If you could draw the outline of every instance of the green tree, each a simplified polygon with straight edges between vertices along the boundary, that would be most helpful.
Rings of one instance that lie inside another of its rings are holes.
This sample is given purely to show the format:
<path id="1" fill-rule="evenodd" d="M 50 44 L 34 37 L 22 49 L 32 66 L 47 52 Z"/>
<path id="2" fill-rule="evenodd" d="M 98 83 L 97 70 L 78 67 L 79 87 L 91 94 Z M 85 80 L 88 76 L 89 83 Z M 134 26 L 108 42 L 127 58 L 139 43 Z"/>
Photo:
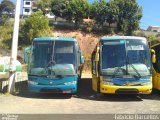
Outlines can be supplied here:
<path id="1" fill-rule="evenodd" d="M 8 0 L 3 0 L 0 5 L 0 24 L 2 25 L 6 23 L 13 14 L 15 7 L 14 3 Z"/>
<path id="2" fill-rule="evenodd" d="M 118 23 L 117 21 L 118 29 L 119 31 L 123 31 L 125 34 L 130 35 L 134 32 L 133 31 L 138 29 L 139 27 L 140 20 L 142 16 L 142 7 L 138 6 L 138 4 L 136 0 L 114 0 L 114 1 L 116 4 L 119 10 L 118 17 Z"/>
<path id="3" fill-rule="evenodd" d="M 72 10 L 71 12 L 70 1 L 72 0 L 66 0 L 68 1 L 64 0 L 53 0 L 51 4 L 51 9 L 53 13 L 55 16 L 63 18 L 70 21 L 72 20 Z"/>
<path id="4" fill-rule="evenodd" d="M 8 22 L 7 24 L 4 25 L 6 26 L 2 25 L 4 26 L 0 26 L 0 47 L 3 48 L 11 48 L 12 39 L 13 29 L 13 23 L 12 22 Z"/>
<path id="5" fill-rule="evenodd" d="M 75 20 L 75 24 L 77 25 L 83 21 L 83 19 L 87 17 L 87 12 L 89 8 L 89 5 L 87 1 L 85 0 L 72 0 L 71 5 L 71 7 L 73 11 L 73 20 Z"/>
<path id="6" fill-rule="evenodd" d="M 14 3 L 9 0 L 3 0 L 0 5 L 0 14 L 10 14 L 14 12 L 15 7 Z"/>
<path id="7" fill-rule="evenodd" d="M 133 34 L 135 36 L 146 37 L 146 35 L 144 31 L 134 31 Z"/>
<path id="8" fill-rule="evenodd" d="M 90 15 L 91 13 L 92 18 L 96 20 L 96 21 L 99 25 L 103 26 L 103 24 L 107 18 L 106 16 L 107 14 L 107 8 L 108 10 L 107 3 L 106 4 L 105 0 L 101 0 L 99 1 L 95 1 L 92 5 Z"/>
<path id="9" fill-rule="evenodd" d="M 110 28 L 110 24 L 117 22 L 118 20 L 119 9 L 115 3 L 114 0 L 110 0 L 107 4 L 107 8 L 108 8 L 106 13 L 107 13 L 106 17 L 108 18 L 106 19 L 109 24 L 109 26 Z"/>
<path id="10" fill-rule="evenodd" d="M 50 11 L 51 5 L 51 1 L 53 0 L 36 0 L 38 1 L 34 2 L 34 6 L 35 6 L 40 10 L 42 10 L 44 14 L 46 14 Z"/>
<path id="11" fill-rule="evenodd" d="M 48 24 L 48 18 L 45 16 L 44 16 L 42 11 L 40 9 L 39 11 L 32 13 L 30 17 L 26 19 L 25 20 L 24 24 L 23 24 L 21 29 L 20 32 L 20 44 L 29 44 L 31 43 L 33 38 L 43 36 L 49 35 L 51 33 L 50 28 Z"/>
<path id="12" fill-rule="evenodd" d="M 159 32 L 156 36 L 156 37 L 160 38 L 160 34 Z"/>
<path id="13" fill-rule="evenodd" d="M 92 6 L 91 13 L 92 18 L 94 18 L 99 25 L 103 26 L 104 21 L 105 22 L 109 23 L 109 28 L 110 26 L 110 24 L 117 22 L 119 10 L 114 1 L 112 0 L 111 0 L 108 2 L 105 1 L 105 0 L 101 0 L 99 1 L 95 1 Z"/>
<path id="14" fill-rule="evenodd" d="M 87 17 L 87 12 L 89 8 L 89 5 L 87 1 L 85 0 L 53 0 L 51 6 L 52 11 L 55 16 L 63 18 L 69 21 L 75 21 L 75 26 L 79 25 L 79 23 L 80 23 L 84 20 L 82 19 Z"/>

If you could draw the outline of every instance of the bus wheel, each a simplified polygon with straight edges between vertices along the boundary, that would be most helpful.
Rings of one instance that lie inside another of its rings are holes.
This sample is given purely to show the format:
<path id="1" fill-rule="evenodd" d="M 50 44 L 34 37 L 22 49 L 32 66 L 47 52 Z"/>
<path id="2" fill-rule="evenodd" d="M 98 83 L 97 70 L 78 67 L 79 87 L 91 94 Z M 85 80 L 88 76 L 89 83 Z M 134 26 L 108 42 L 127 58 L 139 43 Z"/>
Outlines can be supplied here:
<path id="1" fill-rule="evenodd" d="M 101 99 L 103 97 L 103 93 L 97 93 L 99 92 L 95 93 L 94 94 L 92 97 L 92 98 L 97 99 Z"/>

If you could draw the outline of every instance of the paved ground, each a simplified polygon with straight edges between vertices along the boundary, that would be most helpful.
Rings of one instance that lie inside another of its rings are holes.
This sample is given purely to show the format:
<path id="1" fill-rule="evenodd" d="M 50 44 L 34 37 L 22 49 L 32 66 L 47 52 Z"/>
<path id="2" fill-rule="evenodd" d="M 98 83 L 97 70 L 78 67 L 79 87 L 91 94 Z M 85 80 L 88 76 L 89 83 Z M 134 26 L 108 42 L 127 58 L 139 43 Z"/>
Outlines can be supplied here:
<path id="1" fill-rule="evenodd" d="M 94 97 L 94 93 L 91 88 L 91 79 L 89 75 L 88 75 L 80 81 L 78 90 L 79 90 L 77 94 L 72 96 L 68 95 L 52 94 L 38 94 L 28 93 L 26 87 L 26 82 L 24 81 L 22 86 L 19 89 L 20 93 L 19 93 L 15 95 L 8 95 L 0 94 L 0 113 L 12 113 L 19 114 L 23 113 L 28 114 L 26 113 L 33 114 L 49 114 L 47 113 L 53 114 L 57 114 L 55 113 L 62 114 L 67 113 L 82 114 L 90 114 L 107 113 L 105 114 L 114 113 L 112 114 L 119 113 L 126 113 L 131 114 L 136 113 L 134 114 L 140 113 L 138 114 L 146 113 L 144 114 L 151 113 L 160 113 L 160 91 L 155 91 L 150 95 L 107 95 L 99 97 Z"/>

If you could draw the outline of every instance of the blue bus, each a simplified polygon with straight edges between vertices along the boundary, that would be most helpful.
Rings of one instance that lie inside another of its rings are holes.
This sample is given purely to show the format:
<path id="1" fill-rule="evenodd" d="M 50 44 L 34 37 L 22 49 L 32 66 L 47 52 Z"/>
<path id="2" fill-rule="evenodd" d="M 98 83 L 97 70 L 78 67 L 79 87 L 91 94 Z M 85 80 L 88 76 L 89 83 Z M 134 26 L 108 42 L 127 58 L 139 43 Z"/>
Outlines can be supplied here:
<path id="1" fill-rule="evenodd" d="M 57 37 L 39 37 L 41 38 L 37 38 L 33 39 L 32 45 L 30 48 L 26 48 L 24 54 L 24 62 L 28 62 L 28 88 L 30 92 L 47 93 L 76 93 L 77 91 L 77 85 L 78 81 L 81 76 L 84 60 L 84 58 L 81 51 L 77 41 L 75 38 Z"/>

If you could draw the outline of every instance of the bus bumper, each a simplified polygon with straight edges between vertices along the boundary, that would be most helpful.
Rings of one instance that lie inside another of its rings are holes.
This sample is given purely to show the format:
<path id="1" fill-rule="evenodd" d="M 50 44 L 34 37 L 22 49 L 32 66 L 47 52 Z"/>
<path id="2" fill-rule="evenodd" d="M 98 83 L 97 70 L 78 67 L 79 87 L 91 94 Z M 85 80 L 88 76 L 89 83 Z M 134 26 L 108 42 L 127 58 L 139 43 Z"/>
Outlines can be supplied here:
<path id="1" fill-rule="evenodd" d="M 32 84 L 28 83 L 28 88 L 30 92 L 43 93 L 76 93 L 77 91 L 77 84 L 65 85 L 57 85 L 53 86 L 39 85 Z"/>
<path id="2" fill-rule="evenodd" d="M 152 91 L 152 85 L 144 86 L 117 86 L 105 85 L 101 85 L 100 90 L 101 93 L 105 93 L 116 94 L 150 94 Z"/>

